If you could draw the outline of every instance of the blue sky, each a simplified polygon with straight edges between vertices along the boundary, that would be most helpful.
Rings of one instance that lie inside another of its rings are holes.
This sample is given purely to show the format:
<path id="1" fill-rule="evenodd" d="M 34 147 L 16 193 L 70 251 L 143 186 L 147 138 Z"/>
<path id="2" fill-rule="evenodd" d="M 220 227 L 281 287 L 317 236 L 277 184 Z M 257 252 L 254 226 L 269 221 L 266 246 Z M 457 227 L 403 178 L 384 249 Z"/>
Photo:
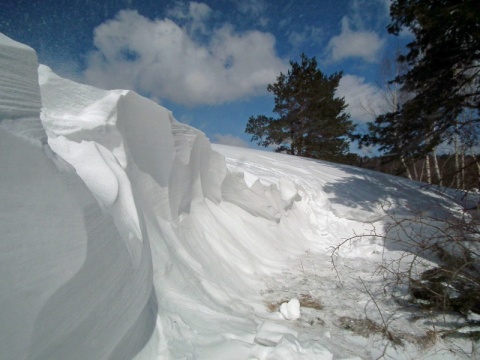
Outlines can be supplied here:
<path id="1" fill-rule="evenodd" d="M 360 124 L 372 119 L 366 114 L 365 107 L 379 113 L 383 105 L 381 70 L 382 59 L 391 55 L 404 39 L 387 34 L 389 0 L 319 0 L 315 1 L 261 0 L 166 1 L 140 0 L 1 0 L 0 5 L 0 32 L 35 49 L 41 63 L 48 65 L 59 75 L 102 88 L 119 88 L 132 89 L 170 109 L 178 120 L 200 129 L 214 142 L 253 146 L 244 130 L 250 115 L 271 115 L 274 99 L 266 90 L 267 84 L 273 83 L 281 71 L 286 72 L 289 60 L 298 60 L 301 53 L 316 57 L 320 68 L 326 74 L 343 71 L 344 75 L 337 94 L 345 97 L 353 120 Z"/>

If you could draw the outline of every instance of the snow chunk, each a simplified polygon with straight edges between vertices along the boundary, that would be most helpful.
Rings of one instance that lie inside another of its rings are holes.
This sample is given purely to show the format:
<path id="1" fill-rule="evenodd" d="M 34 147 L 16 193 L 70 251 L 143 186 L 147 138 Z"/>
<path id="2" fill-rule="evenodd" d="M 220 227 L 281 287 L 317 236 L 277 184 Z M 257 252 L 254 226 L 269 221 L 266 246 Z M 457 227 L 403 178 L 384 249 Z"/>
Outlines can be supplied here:
<path id="1" fill-rule="evenodd" d="M 222 185 L 222 199 L 238 206 L 253 215 L 278 222 L 281 216 L 282 208 L 282 203 L 279 191 L 278 190 L 275 185 L 267 186 L 263 185 L 257 180 L 250 189 L 244 181 L 244 173 L 234 173 L 230 172 L 226 175 Z"/>
<path id="2" fill-rule="evenodd" d="M 297 194 L 297 190 L 294 183 L 290 180 L 286 178 L 281 178 L 279 181 L 279 188 L 281 195 L 282 200 L 286 202 L 290 202 Z"/>
<path id="3" fill-rule="evenodd" d="M 296 331 L 284 325 L 279 324 L 271 321 L 264 321 L 259 327 L 255 338 L 255 342 L 262 345 L 267 346 L 275 346 L 280 343 L 282 339 L 285 335 L 290 334 L 296 337 L 297 335 Z"/>
<path id="4" fill-rule="evenodd" d="M 288 302 L 282 303 L 279 310 L 282 316 L 287 320 L 296 320 L 300 318 L 300 303 L 298 299 L 294 298 Z"/>

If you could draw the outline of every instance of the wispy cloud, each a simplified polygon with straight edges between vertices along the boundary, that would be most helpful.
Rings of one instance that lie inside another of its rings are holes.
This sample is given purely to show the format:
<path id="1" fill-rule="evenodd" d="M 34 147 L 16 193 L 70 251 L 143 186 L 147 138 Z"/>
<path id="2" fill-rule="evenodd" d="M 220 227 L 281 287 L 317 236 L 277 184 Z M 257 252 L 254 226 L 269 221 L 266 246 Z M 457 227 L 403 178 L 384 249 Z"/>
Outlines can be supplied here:
<path id="1" fill-rule="evenodd" d="M 88 83 L 102 88 L 124 88 L 136 90 L 153 98 L 166 99 L 185 105 L 217 104 L 264 93 L 267 84 L 273 82 L 278 74 L 285 69 L 286 65 L 275 53 L 275 37 L 269 33 L 257 31 L 236 32 L 232 26 L 227 24 L 208 33 L 207 39 L 198 40 L 194 33 L 200 31 L 206 33 L 207 20 L 210 15 L 210 8 L 204 4 L 190 3 L 188 8 L 172 9 L 171 17 L 182 17 L 187 20 L 187 26 L 181 26 L 169 19 L 159 20 L 151 20 L 134 11 L 120 11 L 115 18 L 97 27 L 94 32 L 94 43 L 96 50 L 89 54 L 85 78 Z"/>
<path id="2" fill-rule="evenodd" d="M 230 0 L 232 7 L 235 7 L 237 12 L 243 17 L 253 20 L 253 22 L 262 27 L 266 27 L 270 22 L 267 11 L 268 3 L 264 0 L 245 0 L 241 1 L 235 0 Z"/>
<path id="3" fill-rule="evenodd" d="M 298 48 L 305 44 L 315 42 L 320 42 L 321 37 L 324 35 L 322 29 L 318 27 L 314 26 L 305 26 L 302 31 L 292 31 L 288 37 L 288 41 L 294 48 Z"/>
<path id="4" fill-rule="evenodd" d="M 367 62 L 374 62 L 378 61 L 378 56 L 380 51 L 383 47 L 385 42 L 375 31 L 360 30 L 356 31 L 351 29 L 350 25 L 350 21 L 348 17 L 343 17 L 341 24 L 341 33 L 338 35 L 331 38 L 327 47 L 327 51 L 329 55 L 329 60 L 334 62 L 353 57 L 360 58 Z"/>
<path id="5" fill-rule="evenodd" d="M 348 15 L 351 24 L 354 28 L 359 30 L 374 29 L 385 31 L 385 26 L 389 19 L 389 11 L 391 0 L 351 0 Z"/>
<path id="6" fill-rule="evenodd" d="M 238 137 L 230 134 L 214 134 L 212 139 L 214 143 L 239 147 L 248 148 L 250 147 L 249 143 Z"/>
<path id="7" fill-rule="evenodd" d="M 234 2 L 238 7 L 238 9 L 242 14 L 254 16 L 256 17 L 264 15 L 264 13 L 266 9 L 266 2 L 263 0 L 244 0 L 242 1 L 234 1 Z"/>
<path id="8" fill-rule="evenodd" d="M 366 122 L 374 120 L 375 116 L 381 114 L 385 108 L 385 98 L 382 89 L 373 84 L 365 82 L 365 79 L 361 77 L 347 74 L 348 75 L 343 76 L 339 84 L 336 96 L 345 97 L 345 100 L 348 105 L 346 110 L 350 113 L 353 120 L 357 122 Z"/>

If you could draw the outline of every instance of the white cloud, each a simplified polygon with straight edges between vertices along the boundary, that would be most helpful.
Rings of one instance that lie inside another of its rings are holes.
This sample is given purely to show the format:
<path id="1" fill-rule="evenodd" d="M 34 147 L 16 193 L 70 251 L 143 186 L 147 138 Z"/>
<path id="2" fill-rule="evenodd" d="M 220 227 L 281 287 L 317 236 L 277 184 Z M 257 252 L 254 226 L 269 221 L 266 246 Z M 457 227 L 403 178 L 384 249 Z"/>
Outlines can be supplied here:
<path id="1" fill-rule="evenodd" d="M 385 98 L 382 90 L 378 87 L 370 83 L 366 83 L 364 78 L 353 75 L 344 75 L 340 81 L 336 96 L 345 97 L 345 100 L 348 105 L 346 111 L 350 113 L 353 121 L 364 122 L 373 121 L 376 116 L 382 113 L 385 108 Z"/>
<path id="2" fill-rule="evenodd" d="M 230 134 L 214 134 L 213 137 L 213 142 L 219 144 L 234 146 L 238 147 L 249 148 L 249 143 L 238 137 L 234 136 Z"/>
<path id="3" fill-rule="evenodd" d="M 291 32 L 288 38 L 289 43 L 294 47 L 297 48 L 307 43 L 314 43 L 319 42 L 323 34 L 322 30 L 318 27 L 312 26 L 305 26 L 303 31 L 299 32 L 295 31 Z"/>
<path id="4" fill-rule="evenodd" d="M 176 20 L 180 20 L 185 22 L 189 32 L 193 34 L 193 33 L 198 32 L 203 34 L 207 32 L 207 28 L 204 22 L 209 19 L 212 13 L 212 9 L 207 5 L 203 3 L 193 2 L 189 2 L 188 4 L 184 3 L 177 3 L 175 7 L 167 11 L 167 16 L 171 18 Z"/>
<path id="5" fill-rule="evenodd" d="M 203 3 L 194 2 L 184 3 L 179 2 L 172 8 L 167 11 L 167 16 L 176 19 L 192 19 L 196 21 L 207 19 L 211 15 L 212 9 L 207 5 Z"/>
<path id="6" fill-rule="evenodd" d="M 197 21 L 202 20 L 203 20 L 209 17 L 212 11 L 210 7 L 207 5 L 203 3 L 194 2 L 190 2 L 189 5 L 189 13 L 191 17 Z"/>
<path id="7" fill-rule="evenodd" d="M 376 62 L 378 59 L 378 55 L 386 40 L 380 38 L 378 34 L 372 31 L 361 30 L 359 31 L 353 31 L 350 27 L 349 18 L 345 16 L 342 20 L 342 29 L 340 34 L 331 38 L 327 47 L 327 50 L 330 55 L 330 60 L 336 62 L 346 58 L 355 57 L 361 58 L 368 62 Z"/>
<path id="8" fill-rule="evenodd" d="M 196 39 L 188 29 L 181 27 L 171 20 L 151 20 L 134 11 L 125 10 L 118 13 L 116 18 L 96 27 L 94 34 L 94 43 L 97 49 L 89 55 L 85 77 L 89 84 L 105 88 L 121 88 L 132 89 L 152 97 L 167 99 L 183 105 L 217 104 L 262 93 L 264 93 L 267 84 L 273 82 L 278 74 L 285 69 L 286 65 L 275 53 L 275 39 L 273 35 L 258 31 L 252 31 L 239 34 L 227 25 L 212 32 L 207 43 L 203 43 Z M 190 2 L 189 16 L 194 16 L 197 22 L 208 17 L 209 10 L 197 4 L 192 7 Z"/>
<path id="9" fill-rule="evenodd" d="M 302 33 L 295 31 L 293 31 L 288 37 L 288 41 L 291 45 L 295 47 L 299 47 L 300 46 L 306 42 L 306 34 L 302 32 Z"/>

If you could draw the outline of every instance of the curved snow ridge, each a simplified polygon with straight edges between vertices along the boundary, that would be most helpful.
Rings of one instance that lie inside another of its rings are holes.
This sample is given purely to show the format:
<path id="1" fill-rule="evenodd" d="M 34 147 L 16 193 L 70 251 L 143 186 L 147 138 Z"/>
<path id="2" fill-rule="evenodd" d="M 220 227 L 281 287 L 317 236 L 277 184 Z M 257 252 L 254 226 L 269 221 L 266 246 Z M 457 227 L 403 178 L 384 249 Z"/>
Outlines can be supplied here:
<path id="1" fill-rule="evenodd" d="M 138 267 L 141 257 L 141 245 L 143 241 L 139 217 L 132 192 L 131 183 L 126 172 L 127 162 L 127 157 L 120 132 L 116 128 L 118 106 L 120 99 L 126 95 L 128 91 L 95 92 L 88 98 L 85 93 L 75 89 L 85 87 L 56 77 L 48 67 L 41 67 L 39 71 L 42 75 L 42 96 L 46 100 L 40 117 L 47 132 L 49 146 L 55 153 L 72 166 L 96 199 L 99 205 L 111 214 L 127 246 L 134 264 Z M 52 96 L 49 85 L 50 80 L 60 87 L 66 87 L 64 95 L 71 91 L 68 95 L 70 108 L 60 101 L 52 102 Z M 94 97 L 98 95 L 103 95 L 98 100 Z M 79 98 L 76 104 L 74 98 Z"/>
<path id="2" fill-rule="evenodd" d="M 0 162 L 8 171 L 0 171 L 0 193 L 2 238 L 0 242 L 0 308 L 3 314 L 0 323 L 0 344 L 2 359 L 14 360 L 25 359 L 77 360 L 90 359 L 131 359 L 145 346 L 155 327 L 156 304 L 155 295 L 152 291 L 152 260 L 147 233 L 142 232 L 142 236 L 128 245 L 124 238 L 137 236 L 127 232 L 135 227 L 122 219 L 125 214 L 114 210 L 120 198 L 134 200 L 131 195 L 122 195 L 122 168 L 112 156 L 108 147 L 90 139 L 82 143 L 60 135 L 56 137 L 58 149 L 77 166 L 78 170 L 52 151 L 46 141 L 46 134 L 40 119 L 40 92 L 38 81 L 36 54 L 31 48 L 17 43 L 0 34 Z M 51 87 L 52 93 L 46 93 L 45 103 L 52 105 L 59 100 L 61 107 L 75 109 L 75 87 L 71 84 L 66 87 Z M 91 159 L 101 174 L 101 181 L 92 180 L 94 173 L 85 164 Z M 89 90 L 83 92 L 88 103 L 92 94 L 106 94 L 104 91 Z M 133 205 L 120 205 L 118 209 L 128 208 Z M 84 182 L 77 174 L 83 172 Z M 145 226 L 140 217 L 140 229 Z M 104 180 L 109 186 L 101 186 Z"/>
<path id="3" fill-rule="evenodd" d="M 49 142 L 51 149 L 74 167 L 78 175 L 80 176 L 99 203 L 104 209 L 110 209 L 117 200 L 119 192 L 120 184 L 116 174 L 112 168 L 115 164 L 110 157 L 111 155 L 106 148 L 99 144 L 92 141 L 82 141 L 78 143 L 70 140 L 63 136 L 59 136 L 53 139 L 50 137 Z"/>
<path id="4" fill-rule="evenodd" d="M 293 207 L 293 203 L 302 199 L 298 192 L 300 188 L 288 179 L 284 178 L 279 180 L 279 185 L 274 184 L 264 185 L 259 178 L 250 186 L 246 184 L 244 172 L 228 172 L 222 184 L 222 199 L 238 206 L 250 214 L 274 221 L 279 223 L 284 213 Z"/>
<path id="5" fill-rule="evenodd" d="M 219 204 L 222 199 L 221 187 L 227 172 L 223 157 L 211 149 L 208 139 L 200 131 L 177 122 L 169 111 L 155 103 L 133 92 L 120 90 L 107 91 L 95 89 L 60 78 L 47 67 L 41 66 L 39 70 L 43 104 L 41 118 L 48 135 L 48 143 L 54 152 L 73 167 L 103 209 L 112 215 L 128 247 L 135 264 L 138 264 L 143 235 L 140 226 L 139 211 L 148 212 L 153 208 L 154 216 L 170 221 L 178 221 L 180 214 L 189 212 L 193 201 L 207 199 Z M 157 200 L 147 205 L 138 204 L 136 199 L 145 188 L 149 189 L 149 196 Z"/>

